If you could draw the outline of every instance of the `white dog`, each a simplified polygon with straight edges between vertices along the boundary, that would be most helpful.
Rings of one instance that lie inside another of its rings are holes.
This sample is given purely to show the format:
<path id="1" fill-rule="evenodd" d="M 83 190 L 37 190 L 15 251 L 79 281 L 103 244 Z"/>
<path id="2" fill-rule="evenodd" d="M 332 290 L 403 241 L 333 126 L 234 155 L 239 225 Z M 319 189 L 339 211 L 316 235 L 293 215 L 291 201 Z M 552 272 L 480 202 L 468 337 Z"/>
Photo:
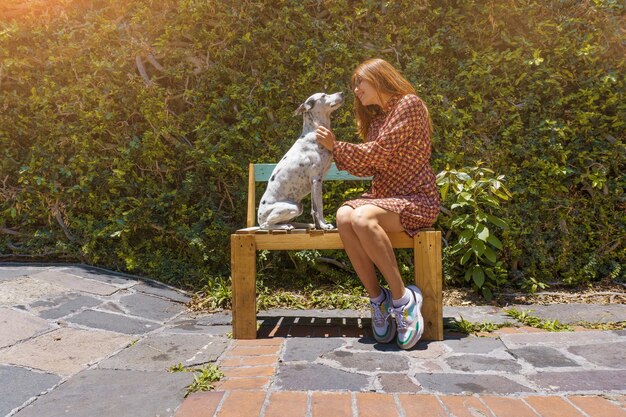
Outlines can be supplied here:
<path id="1" fill-rule="evenodd" d="M 332 163 L 332 153 L 319 144 L 316 138 L 315 129 L 320 125 L 330 129 L 330 116 L 333 111 L 340 107 L 345 97 L 342 92 L 329 95 L 322 93 L 317 93 L 311 96 L 296 110 L 296 114 L 302 114 L 304 119 L 302 134 L 273 170 L 265 192 L 262 197 L 258 211 L 258 223 L 262 229 L 280 229 L 291 230 L 294 226 L 288 223 L 302 213 L 301 200 L 310 193 L 312 197 L 312 214 L 315 227 L 323 229 L 334 229 L 333 225 L 325 222 L 323 215 L 322 182 Z"/>

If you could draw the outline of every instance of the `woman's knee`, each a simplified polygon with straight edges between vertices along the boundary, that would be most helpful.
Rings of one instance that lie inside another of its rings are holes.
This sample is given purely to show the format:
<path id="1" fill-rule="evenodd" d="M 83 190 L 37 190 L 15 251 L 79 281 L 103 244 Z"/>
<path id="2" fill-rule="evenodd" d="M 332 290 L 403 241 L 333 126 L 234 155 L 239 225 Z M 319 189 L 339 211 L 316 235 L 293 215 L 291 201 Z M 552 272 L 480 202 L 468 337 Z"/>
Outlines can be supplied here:
<path id="1" fill-rule="evenodd" d="M 361 206 L 353 210 L 350 219 L 352 228 L 356 231 L 362 231 L 367 230 L 371 228 L 377 224 L 377 220 L 375 216 L 368 210 L 367 206 Z"/>
<path id="2" fill-rule="evenodd" d="M 347 206 L 341 206 L 337 211 L 336 216 L 337 228 L 341 230 L 344 229 L 351 228 L 351 222 L 352 222 L 351 218 L 354 211 L 353 207 Z"/>

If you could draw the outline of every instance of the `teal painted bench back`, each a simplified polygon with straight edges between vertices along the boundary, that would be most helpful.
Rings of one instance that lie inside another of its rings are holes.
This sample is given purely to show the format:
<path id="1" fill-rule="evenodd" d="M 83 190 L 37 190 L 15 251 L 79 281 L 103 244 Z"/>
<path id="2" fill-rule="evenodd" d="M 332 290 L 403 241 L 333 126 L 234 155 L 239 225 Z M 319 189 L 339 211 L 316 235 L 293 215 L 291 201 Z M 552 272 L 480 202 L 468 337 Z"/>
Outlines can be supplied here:
<path id="1" fill-rule="evenodd" d="M 248 199 L 246 225 L 247 228 L 253 227 L 256 221 L 256 208 L 255 182 L 267 182 L 269 179 L 276 164 L 264 164 L 250 164 L 249 167 L 248 192 Z M 355 181 L 362 180 L 367 181 L 372 179 L 372 177 L 360 177 L 354 176 L 345 171 L 338 170 L 334 162 L 323 180 L 351 180 Z"/>
<path id="2" fill-rule="evenodd" d="M 333 162 L 330 169 L 324 179 L 327 180 L 371 180 L 373 177 L 360 177 L 354 176 L 345 171 L 338 170 L 334 162 Z M 276 164 L 254 164 L 254 178 L 256 182 L 267 182 Z"/>

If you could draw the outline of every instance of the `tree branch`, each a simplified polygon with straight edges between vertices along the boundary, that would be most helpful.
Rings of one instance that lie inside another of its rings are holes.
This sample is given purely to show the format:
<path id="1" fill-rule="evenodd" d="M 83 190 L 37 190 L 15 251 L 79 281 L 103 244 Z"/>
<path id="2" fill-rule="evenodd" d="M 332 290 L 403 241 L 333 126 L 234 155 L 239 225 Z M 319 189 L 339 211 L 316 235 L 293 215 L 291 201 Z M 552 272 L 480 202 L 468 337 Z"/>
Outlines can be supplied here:
<path id="1" fill-rule="evenodd" d="M 152 85 L 152 81 L 149 77 L 147 73 L 144 65 L 141 56 L 137 55 L 135 59 L 137 68 L 139 72 L 147 86 L 151 86 Z"/>

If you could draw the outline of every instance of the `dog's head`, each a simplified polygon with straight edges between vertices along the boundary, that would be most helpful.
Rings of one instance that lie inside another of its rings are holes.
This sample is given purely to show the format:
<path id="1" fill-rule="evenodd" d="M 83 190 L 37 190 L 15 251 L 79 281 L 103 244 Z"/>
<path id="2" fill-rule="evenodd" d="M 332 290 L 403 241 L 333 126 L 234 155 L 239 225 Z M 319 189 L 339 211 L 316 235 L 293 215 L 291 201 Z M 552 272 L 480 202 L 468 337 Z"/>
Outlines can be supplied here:
<path id="1" fill-rule="evenodd" d="M 302 114 L 306 112 L 314 112 L 321 114 L 328 115 L 341 106 L 344 100 L 344 92 L 338 92 L 330 95 L 323 93 L 317 93 L 310 96 L 304 103 L 299 106 L 295 112 L 296 115 Z"/>

